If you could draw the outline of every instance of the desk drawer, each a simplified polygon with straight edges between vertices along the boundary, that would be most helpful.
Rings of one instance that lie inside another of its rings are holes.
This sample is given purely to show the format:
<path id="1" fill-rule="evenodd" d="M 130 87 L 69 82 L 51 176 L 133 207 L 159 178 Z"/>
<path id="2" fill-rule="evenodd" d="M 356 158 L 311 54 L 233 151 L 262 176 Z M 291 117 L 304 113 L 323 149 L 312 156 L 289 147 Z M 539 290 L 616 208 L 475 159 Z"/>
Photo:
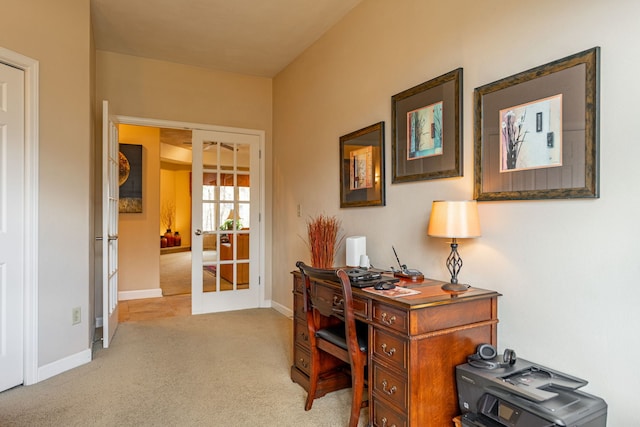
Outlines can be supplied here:
<path id="1" fill-rule="evenodd" d="M 406 412 L 408 405 L 408 389 L 406 379 L 393 373 L 374 361 L 373 364 L 373 390 L 374 398 L 388 401 L 396 406 L 401 412 Z"/>
<path id="2" fill-rule="evenodd" d="M 373 322 L 403 333 L 408 333 L 408 315 L 406 311 L 375 301 L 373 303 Z"/>
<path id="3" fill-rule="evenodd" d="M 388 333 L 374 327 L 373 330 L 372 340 L 373 354 L 378 359 L 398 368 L 403 372 L 407 370 L 408 366 L 408 344 L 406 340 L 402 338 Z"/>
<path id="4" fill-rule="evenodd" d="M 326 301 L 331 302 L 332 306 L 338 309 L 343 309 L 343 296 L 341 290 L 318 284 L 316 284 L 315 291 L 316 297 L 324 299 Z M 353 307 L 355 316 L 367 321 L 369 312 L 369 306 L 366 300 L 356 296 L 353 296 Z"/>
<path id="5" fill-rule="evenodd" d="M 301 346 L 297 345 L 294 348 L 294 365 L 299 369 L 304 372 L 308 375 L 310 374 L 310 354 L 309 350 Z"/>
<path id="6" fill-rule="evenodd" d="M 309 334 L 308 327 L 306 321 L 295 320 L 294 325 L 294 344 L 300 345 L 308 350 L 310 345 L 309 342 Z"/>
<path id="7" fill-rule="evenodd" d="M 373 427 L 406 427 L 407 425 L 406 417 L 395 412 L 378 399 L 375 399 L 372 405 L 371 418 Z"/>

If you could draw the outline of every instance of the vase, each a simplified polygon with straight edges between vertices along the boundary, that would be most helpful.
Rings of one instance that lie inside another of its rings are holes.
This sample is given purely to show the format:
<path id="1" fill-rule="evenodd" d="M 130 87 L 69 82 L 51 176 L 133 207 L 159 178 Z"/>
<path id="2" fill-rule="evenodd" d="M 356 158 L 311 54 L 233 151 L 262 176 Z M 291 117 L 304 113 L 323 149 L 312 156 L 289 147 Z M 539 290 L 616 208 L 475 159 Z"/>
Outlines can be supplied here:
<path id="1" fill-rule="evenodd" d="M 174 235 L 174 246 L 181 246 L 181 236 L 177 230 Z"/>
<path id="2" fill-rule="evenodd" d="M 174 246 L 174 236 L 171 231 L 171 229 L 167 229 L 167 230 L 164 236 L 167 240 L 167 247 L 171 247 Z"/>
<path id="3" fill-rule="evenodd" d="M 167 238 L 163 235 L 161 235 L 160 238 L 160 242 L 161 248 L 166 248 L 168 243 Z"/>

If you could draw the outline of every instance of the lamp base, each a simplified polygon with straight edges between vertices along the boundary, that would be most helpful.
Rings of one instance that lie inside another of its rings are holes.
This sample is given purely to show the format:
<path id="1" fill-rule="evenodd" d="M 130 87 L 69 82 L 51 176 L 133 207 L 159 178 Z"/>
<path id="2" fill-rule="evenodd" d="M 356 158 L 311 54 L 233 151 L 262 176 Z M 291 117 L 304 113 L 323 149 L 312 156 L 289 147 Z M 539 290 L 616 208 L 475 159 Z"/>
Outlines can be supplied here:
<path id="1" fill-rule="evenodd" d="M 445 284 L 441 286 L 441 289 L 446 291 L 455 292 L 464 292 L 468 290 L 470 286 L 470 285 L 465 284 L 451 283 L 445 283 Z"/>

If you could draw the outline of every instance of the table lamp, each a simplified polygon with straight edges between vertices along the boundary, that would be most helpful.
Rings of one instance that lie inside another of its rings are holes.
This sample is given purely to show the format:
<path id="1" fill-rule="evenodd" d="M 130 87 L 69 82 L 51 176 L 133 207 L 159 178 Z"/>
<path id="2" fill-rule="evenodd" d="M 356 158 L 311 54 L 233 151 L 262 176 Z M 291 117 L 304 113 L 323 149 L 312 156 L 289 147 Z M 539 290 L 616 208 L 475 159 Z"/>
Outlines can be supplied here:
<path id="1" fill-rule="evenodd" d="M 451 238 L 451 252 L 447 258 L 446 265 L 451 275 L 450 283 L 443 285 L 442 289 L 447 291 L 462 292 L 468 289 L 468 285 L 458 283 L 458 274 L 463 264 L 462 260 L 458 253 L 457 249 L 458 245 L 457 238 L 473 238 L 481 236 L 477 205 L 477 201 L 433 201 L 427 234 L 433 237 Z"/>

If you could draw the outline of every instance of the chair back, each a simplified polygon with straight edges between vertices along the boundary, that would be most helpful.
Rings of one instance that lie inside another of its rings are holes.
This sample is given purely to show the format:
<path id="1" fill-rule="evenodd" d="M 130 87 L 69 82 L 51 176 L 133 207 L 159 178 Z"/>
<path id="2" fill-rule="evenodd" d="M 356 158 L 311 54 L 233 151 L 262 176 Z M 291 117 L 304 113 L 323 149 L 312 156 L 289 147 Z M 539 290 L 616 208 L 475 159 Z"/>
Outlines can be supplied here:
<path id="1" fill-rule="evenodd" d="M 326 317 L 337 315 L 333 302 L 317 296 L 313 294 L 311 286 L 311 279 L 321 280 L 336 281 L 337 279 L 337 270 L 333 269 L 322 269 L 309 266 L 300 260 L 296 264 L 300 271 L 303 279 L 303 303 L 304 311 L 308 313 L 313 313 L 314 308 L 322 315 Z"/>
<path id="2" fill-rule="evenodd" d="M 343 269 L 321 269 L 309 266 L 299 260 L 296 265 L 299 269 L 304 280 L 303 293 L 304 306 L 309 320 L 309 315 L 315 318 L 311 321 L 317 325 L 317 319 L 313 315 L 314 309 L 323 316 L 328 317 L 333 316 L 342 319 L 345 323 L 345 335 L 349 354 L 351 358 L 357 357 L 355 353 L 361 353 L 358 342 L 355 315 L 353 309 L 353 298 L 351 284 L 349 277 Z M 341 283 L 342 296 L 341 300 L 328 301 L 312 293 L 311 288 L 311 280 L 324 280 Z"/>

